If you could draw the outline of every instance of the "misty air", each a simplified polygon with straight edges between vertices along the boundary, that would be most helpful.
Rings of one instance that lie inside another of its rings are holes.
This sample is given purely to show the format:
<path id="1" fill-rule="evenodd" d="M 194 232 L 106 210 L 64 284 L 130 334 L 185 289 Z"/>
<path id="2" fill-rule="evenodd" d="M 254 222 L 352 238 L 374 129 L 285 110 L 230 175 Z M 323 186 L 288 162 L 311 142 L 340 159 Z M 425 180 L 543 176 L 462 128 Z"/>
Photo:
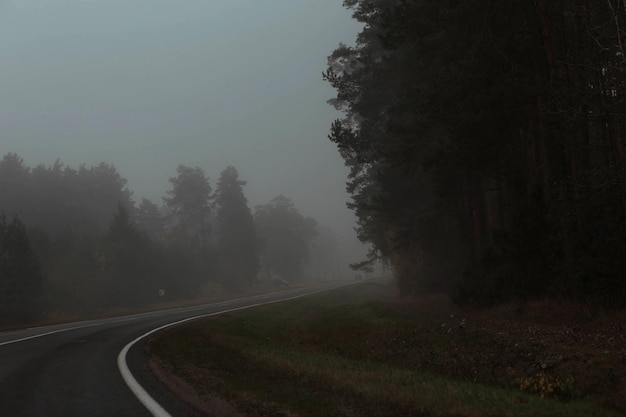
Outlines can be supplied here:
<path id="1" fill-rule="evenodd" d="M 617 416 L 626 414 L 626 143 L 626 49 L 626 2 L 518 0 L 514 2 L 395 0 L 80 0 L 0 0 L 0 416 L 446 416 Z"/>

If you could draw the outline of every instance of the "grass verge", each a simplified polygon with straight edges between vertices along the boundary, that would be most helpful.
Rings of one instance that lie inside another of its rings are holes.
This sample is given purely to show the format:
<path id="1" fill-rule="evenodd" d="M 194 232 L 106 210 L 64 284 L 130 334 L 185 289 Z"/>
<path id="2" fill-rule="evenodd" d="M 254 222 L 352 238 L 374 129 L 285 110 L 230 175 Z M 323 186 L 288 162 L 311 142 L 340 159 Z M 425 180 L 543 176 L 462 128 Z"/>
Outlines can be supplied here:
<path id="1" fill-rule="evenodd" d="M 457 310 L 443 297 L 398 301 L 389 286 L 365 283 L 316 296 L 249 310 L 181 326 L 150 339 L 146 347 L 157 375 L 199 409 L 216 416 L 384 416 L 623 416 L 624 345 L 600 338 L 585 338 L 585 330 L 579 330 L 578 338 L 572 338 L 563 323 L 541 324 L 523 317 L 507 318 L 504 312 Z M 613 336 L 623 341 L 623 332 Z"/>

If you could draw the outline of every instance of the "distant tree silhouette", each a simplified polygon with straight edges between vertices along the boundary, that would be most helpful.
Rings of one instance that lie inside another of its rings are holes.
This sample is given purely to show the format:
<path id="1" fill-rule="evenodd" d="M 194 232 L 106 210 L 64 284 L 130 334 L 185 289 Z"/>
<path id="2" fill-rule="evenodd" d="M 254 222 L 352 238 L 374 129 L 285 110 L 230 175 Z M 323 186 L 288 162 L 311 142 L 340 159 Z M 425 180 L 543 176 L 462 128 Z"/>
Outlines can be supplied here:
<path id="1" fill-rule="evenodd" d="M 27 217 L 33 208 L 29 197 L 32 189 L 30 185 L 30 168 L 25 165 L 23 159 L 18 155 L 14 153 L 7 153 L 0 162 L 0 210 L 10 215 L 18 215 L 21 217 Z"/>
<path id="2" fill-rule="evenodd" d="M 42 312 L 43 306 L 42 292 L 43 275 L 40 262 L 33 250 L 23 223 L 16 217 L 8 223 L 4 214 L 0 214 L 0 323 L 21 323 L 30 321 L 38 317 Z"/>
<path id="3" fill-rule="evenodd" d="M 134 204 L 131 198 L 131 193 L 126 187 L 126 180 L 121 177 L 114 166 L 103 162 L 95 166 L 89 167 L 82 165 L 76 170 L 65 166 L 58 160 L 51 166 L 39 165 L 32 169 L 25 165 L 21 157 L 13 153 L 7 153 L 0 162 L 0 209 L 10 215 L 18 215 L 22 221 L 31 226 L 36 226 L 47 232 L 55 235 L 63 232 L 68 228 L 82 234 L 92 234 L 106 230 L 118 203 L 122 202 L 128 210 L 132 210 Z"/>
<path id="4" fill-rule="evenodd" d="M 165 205 L 170 211 L 169 217 L 172 222 L 171 227 L 172 231 L 171 235 L 175 239 L 197 249 L 207 245 L 211 233 L 210 220 L 211 209 L 210 200 L 212 190 L 208 179 L 202 169 L 198 167 L 190 167 L 183 165 L 179 165 L 176 176 L 169 179 L 172 188 L 166 192 L 170 196 L 164 198 Z"/>
<path id="5" fill-rule="evenodd" d="M 312 217 L 304 218 L 295 207 L 293 201 L 284 196 L 278 195 L 267 204 L 256 206 L 254 219 L 260 242 L 261 264 L 266 273 L 274 274 L 288 281 L 301 280 L 304 265 L 309 255 L 309 244 L 317 234 L 315 227 L 317 223 Z"/>
<path id="6" fill-rule="evenodd" d="M 220 280 L 224 286 L 237 289 L 243 285 L 252 283 L 256 278 L 258 267 L 258 257 L 257 240 L 253 218 L 243 191 L 246 182 L 239 179 L 237 168 L 230 166 L 223 170 L 217 183 L 215 195 L 215 203 L 217 207 L 217 219 L 218 251 L 220 270 Z"/>
<path id="7" fill-rule="evenodd" d="M 137 227 L 149 235 L 153 240 L 160 241 L 163 239 L 164 227 L 164 221 L 158 206 L 148 199 L 143 198 L 137 210 Z"/>
<path id="8" fill-rule="evenodd" d="M 337 277 L 337 273 L 340 267 L 339 261 L 340 255 L 339 245 L 335 235 L 330 228 L 321 225 L 317 225 L 316 229 L 317 235 L 311 242 L 309 250 L 310 258 L 309 262 L 312 272 L 318 280 L 324 280 Z"/>

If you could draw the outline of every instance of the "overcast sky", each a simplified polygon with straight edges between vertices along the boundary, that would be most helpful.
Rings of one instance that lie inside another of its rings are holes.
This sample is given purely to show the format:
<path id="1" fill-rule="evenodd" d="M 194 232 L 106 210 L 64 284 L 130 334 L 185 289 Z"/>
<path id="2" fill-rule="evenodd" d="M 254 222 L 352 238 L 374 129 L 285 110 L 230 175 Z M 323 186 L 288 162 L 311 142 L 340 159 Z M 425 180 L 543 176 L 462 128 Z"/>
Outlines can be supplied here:
<path id="1" fill-rule="evenodd" d="M 325 101 L 333 96 L 333 90 L 321 80 L 327 57 L 340 42 L 352 44 L 360 28 L 337 0 L 0 0 L 0 153 L 17 152 L 28 165 L 52 164 L 57 157 L 67 165 L 114 163 L 139 202 L 144 196 L 160 204 L 178 164 L 203 167 L 213 186 L 222 168 L 233 164 L 248 183 L 246 191 L 251 206 L 266 202 L 279 193 L 292 198 L 301 212 L 336 230 L 338 236 L 353 234 L 354 216 L 345 206 L 345 167 L 333 144 L 326 139 L 331 121 L 339 116 Z"/>

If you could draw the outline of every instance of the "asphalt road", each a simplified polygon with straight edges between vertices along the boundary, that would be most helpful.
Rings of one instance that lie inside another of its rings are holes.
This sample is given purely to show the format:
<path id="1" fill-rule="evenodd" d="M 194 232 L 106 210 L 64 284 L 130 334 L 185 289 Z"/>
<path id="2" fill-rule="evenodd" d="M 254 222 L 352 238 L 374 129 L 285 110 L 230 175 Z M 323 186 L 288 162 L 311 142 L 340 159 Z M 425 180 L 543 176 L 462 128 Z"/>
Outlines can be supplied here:
<path id="1" fill-rule="evenodd" d="M 194 416 L 193 412 L 167 391 L 155 380 L 147 369 L 141 353 L 141 339 L 128 348 L 128 344 L 156 328 L 190 318 L 284 300 L 320 291 L 316 289 L 301 288 L 200 306 L 147 313 L 116 318 L 34 328 L 0 333 L 0 416 L 56 416 L 63 417 L 108 416 Z M 120 369 L 119 363 L 127 364 L 132 378 L 138 383 L 140 391 L 145 390 L 148 400 L 153 400 L 164 412 L 149 411 L 129 386 Z M 129 351 L 126 355 L 120 353 L 126 346 Z"/>

